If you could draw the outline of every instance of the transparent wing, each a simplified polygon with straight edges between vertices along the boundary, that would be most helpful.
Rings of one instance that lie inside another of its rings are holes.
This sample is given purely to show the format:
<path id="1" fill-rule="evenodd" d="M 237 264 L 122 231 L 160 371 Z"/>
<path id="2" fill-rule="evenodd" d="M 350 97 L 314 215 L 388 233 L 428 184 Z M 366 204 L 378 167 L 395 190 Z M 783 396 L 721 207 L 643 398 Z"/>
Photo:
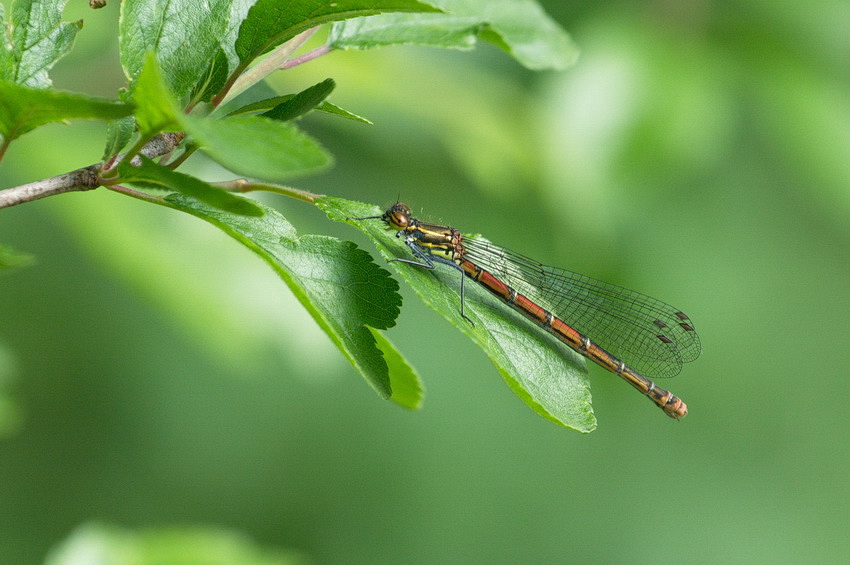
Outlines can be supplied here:
<path id="1" fill-rule="evenodd" d="M 644 294 L 567 270 L 547 266 L 515 252 L 500 247 L 480 239 L 465 237 L 463 241 L 467 259 L 488 271 L 519 292 L 546 309 L 589 339 L 648 377 L 672 377 L 679 373 L 684 363 L 698 358 L 701 349 L 698 335 L 688 317 L 678 309 Z"/>

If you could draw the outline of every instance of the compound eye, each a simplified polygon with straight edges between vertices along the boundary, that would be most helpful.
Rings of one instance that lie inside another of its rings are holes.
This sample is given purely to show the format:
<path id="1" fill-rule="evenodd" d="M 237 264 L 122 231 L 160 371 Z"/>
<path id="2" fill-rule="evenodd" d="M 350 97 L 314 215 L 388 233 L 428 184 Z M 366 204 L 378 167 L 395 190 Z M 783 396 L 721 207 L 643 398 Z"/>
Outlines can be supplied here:
<path id="1" fill-rule="evenodd" d="M 390 225 L 398 229 L 404 229 L 409 225 L 411 213 L 409 207 L 402 203 L 395 203 L 384 215 L 384 220 Z"/>
<path id="2" fill-rule="evenodd" d="M 408 223 L 408 218 L 403 215 L 396 214 L 392 216 L 392 222 L 396 227 L 403 228 L 407 227 Z"/>

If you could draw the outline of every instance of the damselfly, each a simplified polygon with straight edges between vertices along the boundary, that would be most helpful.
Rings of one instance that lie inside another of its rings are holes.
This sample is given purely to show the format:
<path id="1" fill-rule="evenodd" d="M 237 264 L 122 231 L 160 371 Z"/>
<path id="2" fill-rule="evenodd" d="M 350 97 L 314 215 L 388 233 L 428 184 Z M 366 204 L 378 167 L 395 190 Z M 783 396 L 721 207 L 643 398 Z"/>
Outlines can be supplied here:
<path id="1" fill-rule="evenodd" d="M 679 419 L 687 414 L 687 406 L 680 398 L 653 383 L 644 373 L 655 377 L 672 377 L 679 373 L 684 363 L 695 360 L 700 354 L 700 340 L 688 316 L 676 308 L 643 294 L 570 271 L 548 266 L 479 238 L 464 236 L 455 228 L 422 222 L 415 218 L 406 204 L 397 202 L 382 215 L 348 219 L 357 220 L 380 219 L 397 232 L 395 237 L 402 237 L 416 259 L 390 259 L 434 270 L 436 263 L 446 264 L 460 271 L 517 311 L 546 330 L 575 351 L 624 379 L 659 406 L 668 416 Z M 464 311 L 464 277 L 460 276 L 461 317 L 472 323 Z"/>

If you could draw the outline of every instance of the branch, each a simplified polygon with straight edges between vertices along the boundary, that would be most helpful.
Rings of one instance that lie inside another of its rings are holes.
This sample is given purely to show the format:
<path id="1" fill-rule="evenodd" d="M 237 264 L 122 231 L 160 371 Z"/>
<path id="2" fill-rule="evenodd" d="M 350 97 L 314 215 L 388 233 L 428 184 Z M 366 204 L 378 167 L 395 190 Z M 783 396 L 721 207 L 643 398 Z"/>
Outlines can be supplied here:
<path id="1" fill-rule="evenodd" d="M 94 190 L 102 185 L 99 177 L 103 164 L 98 163 L 60 175 L 11 188 L 0 190 L 0 208 L 8 207 L 67 192 Z M 175 149 L 185 136 L 182 132 L 159 134 L 143 147 L 140 153 L 151 159 L 165 154 Z M 136 157 L 130 162 L 135 165 L 140 164 L 140 160 Z"/>
<path id="2" fill-rule="evenodd" d="M 67 192 L 91 190 L 99 187 L 98 176 L 100 165 L 96 164 L 57 176 L 0 191 L 0 208 L 8 207 L 50 196 Z"/>

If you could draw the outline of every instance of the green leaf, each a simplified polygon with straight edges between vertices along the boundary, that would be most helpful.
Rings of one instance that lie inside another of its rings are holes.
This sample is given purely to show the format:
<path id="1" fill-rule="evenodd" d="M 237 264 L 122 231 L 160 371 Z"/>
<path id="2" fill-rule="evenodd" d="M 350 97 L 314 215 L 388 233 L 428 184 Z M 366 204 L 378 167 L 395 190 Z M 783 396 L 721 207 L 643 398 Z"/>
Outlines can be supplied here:
<path id="1" fill-rule="evenodd" d="M 178 118 L 181 114 L 173 95 L 164 80 L 155 56 L 153 52 L 149 52 L 143 69 L 138 76 L 133 98 L 136 105 L 136 119 L 141 135 L 146 138 L 150 138 L 167 128 L 178 128 Z"/>
<path id="2" fill-rule="evenodd" d="M 167 203 L 177 209 L 196 216 L 214 225 L 256 253 L 274 269 L 320 326 L 378 394 L 407 407 L 417 407 L 418 377 L 386 339 L 376 339 L 371 329 L 385 330 L 393 326 L 398 315 L 401 302 L 397 284 L 387 271 L 374 264 L 368 254 L 351 243 L 324 236 L 297 236 L 294 228 L 275 210 L 261 206 L 265 214 L 262 219 L 235 215 L 215 209 L 188 197 L 174 194 L 167 198 Z M 400 388 L 400 398 L 396 398 L 393 388 L 393 382 Z"/>
<path id="3" fill-rule="evenodd" d="M 110 100 L 70 93 L 29 88 L 0 80 L 0 135 L 8 142 L 44 124 L 69 119 L 85 119 L 108 120 L 120 118 L 131 114 L 133 110 L 132 105 L 124 104 Z"/>
<path id="4" fill-rule="evenodd" d="M 438 10 L 427 4 L 412 0 L 258 0 L 252 7 L 241 27 L 235 47 L 242 66 L 246 66 L 255 58 L 290 39 L 301 32 L 324 23 L 385 12 L 408 11 L 428 12 Z"/>
<path id="5" fill-rule="evenodd" d="M 133 115 L 109 122 L 107 129 L 107 139 L 104 150 L 103 159 L 106 159 L 113 155 L 118 154 L 129 142 L 135 132 L 136 123 Z"/>
<path id="6" fill-rule="evenodd" d="M 369 328 L 376 341 L 377 346 L 384 354 L 384 358 L 389 368 L 390 382 L 392 393 L 392 400 L 403 407 L 414 410 L 420 408 L 424 397 L 424 391 L 419 376 L 406 360 L 381 332 Z"/>
<path id="7" fill-rule="evenodd" d="M 331 157 L 317 142 L 291 124 L 256 116 L 230 117 L 222 119 L 200 118 L 184 115 L 179 117 L 184 129 L 207 155 L 237 174 L 274 181 L 319 170 L 331 164 Z"/>
<path id="8" fill-rule="evenodd" d="M 153 184 L 160 188 L 174 190 L 203 202 L 218 209 L 230 212 L 237 215 L 254 216 L 259 217 L 263 215 L 263 210 L 251 200 L 242 198 L 200 180 L 195 177 L 174 171 L 166 167 L 157 164 L 144 156 L 140 156 L 142 166 L 136 167 L 125 161 L 120 164 L 118 170 L 121 182 Z"/>
<path id="9" fill-rule="evenodd" d="M 590 432 L 597 426 L 590 403 L 589 385 L 583 358 L 526 320 L 469 279 L 465 281 L 465 313 L 475 323 L 474 327 L 460 316 L 460 283 L 462 275 L 459 271 L 440 265 L 431 270 L 399 262 L 391 262 L 392 266 L 426 303 L 481 347 L 494 364 L 512 390 L 537 413 L 557 424 L 583 432 Z M 385 258 L 412 258 L 410 251 L 381 220 L 349 221 L 371 237 Z M 380 215 L 383 211 L 371 206 L 336 198 L 325 198 L 318 203 L 332 219 L 341 221 L 346 218 Z"/>
<path id="10" fill-rule="evenodd" d="M 372 122 L 366 118 L 348 111 L 332 103 L 324 102 L 316 108 L 319 111 L 360 122 L 368 125 L 372 125 Z"/>
<path id="11" fill-rule="evenodd" d="M 193 564 L 216 565 L 292 565 L 303 562 L 299 555 L 278 550 L 260 547 L 255 542 L 234 531 L 216 528 L 182 527 L 135 531 L 93 523 L 89 523 L 78 528 L 47 556 L 46 565 L 77 565 L 81 563 L 100 563 L 112 565 L 186 565 Z"/>
<path id="12" fill-rule="evenodd" d="M 208 102 L 224 87 L 230 74 L 232 67 L 229 63 L 227 56 L 223 49 L 220 49 L 210 61 L 207 68 L 194 88 L 191 98 L 196 101 Z"/>
<path id="13" fill-rule="evenodd" d="M 234 14 L 240 17 L 240 6 L 244 6 L 245 2 L 230 0 L 208 0 L 202 3 L 195 0 L 128 0 L 121 3 L 121 13 L 119 27 L 120 60 L 126 74 L 131 79 L 135 79 L 146 65 L 146 53 L 153 51 L 162 70 L 163 79 L 178 100 L 182 100 L 208 72 L 208 67 L 220 50 L 227 48 L 231 50 L 235 36 L 234 23 L 230 17 Z"/>
<path id="14" fill-rule="evenodd" d="M 59 59 L 70 51 L 76 34 L 82 26 L 82 21 L 70 23 L 61 21 L 62 11 L 68 0 L 18 0 L 13 3 L 10 23 L 11 37 L 7 35 L 5 25 L 0 36 L 0 79 L 35 88 L 48 88 L 52 84 L 47 73 Z M 0 16 L 4 15 L 1 6 Z"/>
<path id="15" fill-rule="evenodd" d="M 217 162 L 237 173 L 256 178 L 274 181 L 322 169 L 331 163 L 331 157 L 317 142 L 291 124 L 257 116 L 229 117 L 221 118 L 189 116 L 178 111 L 175 101 L 161 77 L 155 58 L 149 54 L 147 63 L 137 82 L 135 98 L 139 128 L 144 137 L 151 137 L 164 129 L 179 129 L 185 131 L 199 148 Z"/>
<path id="16" fill-rule="evenodd" d="M 232 4 L 226 30 L 220 37 L 219 48 L 214 57 L 210 59 L 209 65 L 201 76 L 202 78 L 193 94 L 193 98 L 197 100 L 208 101 L 224 87 L 230 74 L 239 64 L 239 59 L 235 51 L 235 44 L 239 33 L 239 29 L 253 3 L 251 0 L 242 0 Z"/>
<path id="17" fill-rule="evenodd" d="M 228 116 L 246 115 L 262 112 L 262 117 L 283 121 L 291 121 L 323 105 L 325 98 L 335 89 L 335 81 L 329 78 L 298 93 L 272 97 L 248 104 L 230 112 Z"/>
<path id="18" fill-rule="evenodd" d="M 294 94 L 288 94 L 269 98 L 245 105 L 231 112 L 229 116 L 247 115 L 248 114 L 264 112 L 272 109 L 284 103 L 292 98 Z M 314 109 L 317 111 L 324 112 L 370 125 L 373 123 L 370 120 L 350 112 L 330 102 L 325 101 L 318 104 Z"/>
<path id="19" fill-rule="evenodd" d="M 329 78 L 296 94 L 262 114 L 265 117 L 272 119 L 284 121 L 292 120 L 305 114 L 324 101 L 333 90 L 335 86 L 335 82 Z"/>
<path id="20" fill-rule="evenodd" d="M 479 38 L 501 47 L 529 69 L 564 69 L 576 62 L 578 50 L 564 30 L 546 14 L 535 0 L 432 0 L 433 4 L 443 9 L 446 13 L 434 14 L 386 14 L 334 23 L 327 43 L 334 48 L 357 48 L 361 49 L 400 44 L 414 44 L 445 48 L 471 49 Z"/>

